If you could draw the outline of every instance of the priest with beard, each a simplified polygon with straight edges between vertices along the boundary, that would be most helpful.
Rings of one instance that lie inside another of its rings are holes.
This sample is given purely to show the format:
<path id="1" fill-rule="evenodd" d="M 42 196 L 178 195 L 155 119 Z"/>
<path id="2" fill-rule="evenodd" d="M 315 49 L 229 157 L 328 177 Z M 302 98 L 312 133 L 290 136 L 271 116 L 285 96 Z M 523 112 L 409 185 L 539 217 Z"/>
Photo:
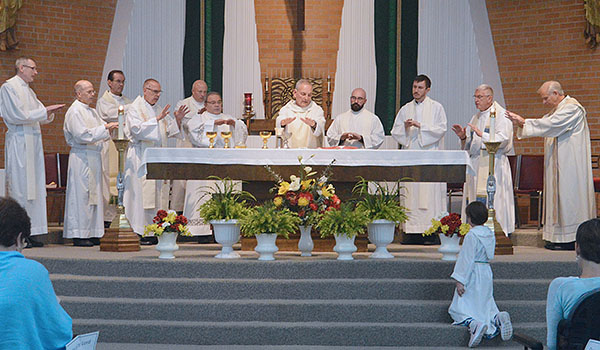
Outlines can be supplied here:
<path id="1" fill-rule="evenodd" d="M 350 110 L 337 116 L 327 131 L 327 140 L 330 146 L 346 146 L 360 148 L 377 149 L 383 144 L 384 138 L 384 131 L 383 126 L 378 116 L 367 110 L 364 106 L 367 100 L 365 90 L 361 88 L 357 88 L 352 91 L 350 99 Z"/>
<path id="2" fill-rule="evenodd" d="M 293 94 L 294 99 L 290 101 L 283 107 L 282 107 L 276 120 L 276 127 L 284 128 L 283 137 L 288 140 L 289 148 L 317 148 L 323 146 L 323 138 L 325 126 L 325 121 L 323 109 L 312 100 L 313 87 L 308 79 L 300 79 L 296 84 Z"/>
<path id="3" fill-rule="evenodd" d="M 245 145 L 248 135 L 247 126 L 241 121 L 222 113 L 223 100 L 218 92 L 210 92 L 206 95 L 205 104 L 206 111 L 201 114 L 190 119 L 187 123 L 187 136 L 194 147 L 201 148 L 207 148 L 211 144 L 205 132 L 216 131 L 217 135 L 214 140 L 214 148 L 224 148 L 224 140 L 221 136 L 221 132 L 231 132 L 230 147 L 237 145 Z M 188 181 L 186 191 L 184 214 L 188 219 L 188 228 L 193 235 L 198 237 L 198 243 L 209 243 L 211 233 L 210 226 L 203 221 L 197 210 L 199 206 L 210 198 L 209 196 L 204 196 L 202 192 L 202 188 L 212 187 L 216 181 L 208 180 L 199 180 L 197 181 Z"/>

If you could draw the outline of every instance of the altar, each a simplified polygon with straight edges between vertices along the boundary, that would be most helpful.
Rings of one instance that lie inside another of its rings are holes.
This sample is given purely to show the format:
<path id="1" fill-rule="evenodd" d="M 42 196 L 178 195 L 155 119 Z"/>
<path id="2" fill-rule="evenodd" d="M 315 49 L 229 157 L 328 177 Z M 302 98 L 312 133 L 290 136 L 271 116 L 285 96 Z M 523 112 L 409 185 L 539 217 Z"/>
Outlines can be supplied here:
<path id="1" fill-rule="evenodd" d="M 378 150 L 350 149 L 247 149 L 169 148 L 147 148 L 138 175 L 146 175 L 148 179 L 193 180 L 205 180 L 212 176 L 243 181 L 243 189 L 251 193 L 261 202 L 273 197 L 268 191 L 276 182 L 265 168 L 265 164 L 285 179 L 298 174 L 301 159 L 302 164 L 311 167 L 320 174 L 327 166 L 331 167 L 332 174 L 330 180 L 336 189 L 336 194 L 343 200 L 351 199 L 351 191 L 359 176 L 371 181 L 393 182 L 401 181 L 459 183 L 465 182 L 466 173 L 476 174 L 466 151 Z M 366 240 L 360 244 L 366 245 Z"/>

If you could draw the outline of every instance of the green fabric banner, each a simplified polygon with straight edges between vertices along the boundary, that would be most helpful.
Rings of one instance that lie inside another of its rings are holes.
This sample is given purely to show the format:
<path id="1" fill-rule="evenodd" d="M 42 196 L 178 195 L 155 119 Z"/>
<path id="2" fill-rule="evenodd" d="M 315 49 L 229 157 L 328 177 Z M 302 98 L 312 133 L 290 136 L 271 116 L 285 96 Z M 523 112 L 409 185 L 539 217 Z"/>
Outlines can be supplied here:
<path id="1" fill-rule="evenodd" d="M 222 94 L 223 58 L 224 22 L 224 14 L 225 0 L 205 0 L 205 51 L 204 55 L 205 59 L 205 80 L 207 83 L 209 91 L 216 91 Z"/>

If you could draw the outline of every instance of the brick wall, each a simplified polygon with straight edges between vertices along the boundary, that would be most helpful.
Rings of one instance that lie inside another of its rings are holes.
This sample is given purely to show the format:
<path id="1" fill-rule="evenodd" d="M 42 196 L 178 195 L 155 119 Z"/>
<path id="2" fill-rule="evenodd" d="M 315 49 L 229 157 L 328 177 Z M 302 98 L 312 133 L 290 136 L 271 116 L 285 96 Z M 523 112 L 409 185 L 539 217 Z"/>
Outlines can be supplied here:
<path id="1" fill-rule="evenodd" d="M 598 96 L 600 85 L 600 49 L 592 50 L 586 47 L 583 35 L 585 23 L 583 0 L 511 0 L 487 0 L 487 5 L 495 47 L 507 108 L 526 117 L 540 117 L 548 111 L 536 91 L 545 80 L 556 80 L 561 83 L 566 93 L 579 100 L 586 109 L 592 138 L 600 138 L 600 100 Z M 516 152 L 524 154 L 543 154 L 543 141 L 540 137 L 515 142 Z M 592 142 L 592 153 L 600 154 L 600 142 Z"/>
<path id="2" fill-rule="evenodd" d="M 330 75 L 333 81 L 336 69 L 337 52 L 339 44 L 339 34 L 343 4 L 343 0 L 305 0 L 305 30 L 301 32 L 296 31 L 296 2 L 281 0 L 255 0 L 255 5 L 257 28 L 257 37 L 259 48 L 259 59 L 263 76 L 267 73 L 269 77 L 278 76 L 293 76 L 295 71 L 305 77 L 325 76 Z M 295 50 L 298 54 L 294 55 Z"/>
<path id="3" fill-rule="evenodd" d="M 78 79 L 90 80 L 97 89 L 100 82 L 116 4 L 116 0 L 81 0 L 75 1 L 27 0 L 19 12 L 16 27 L 17 35 L 20 41 L 20 50 L 0 52 L 0 81 L 4 81 L 14 75 L 14 61 L 21 56 L 30 56 L 36 61 L 39 73 L 32 86 L 39 98 L 45 105 L 59 103 L 68 104 L 56 117 L 53 123 L 42 126 L 44 148 L 45 152 L 69 152 L 62 131 L 65 111 L 74 99 L 73 86 Z M 0 128 L 0 167 L 4 168 L 4 139 L 6 128 L 2 121 Z"/>

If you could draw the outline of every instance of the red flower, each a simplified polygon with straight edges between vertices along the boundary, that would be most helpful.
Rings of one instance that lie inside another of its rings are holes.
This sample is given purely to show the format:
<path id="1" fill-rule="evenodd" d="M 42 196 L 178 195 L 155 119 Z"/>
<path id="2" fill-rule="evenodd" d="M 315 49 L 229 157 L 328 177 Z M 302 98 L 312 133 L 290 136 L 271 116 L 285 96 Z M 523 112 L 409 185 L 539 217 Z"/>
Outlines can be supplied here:
<path id="1" fill-rule="evenodd" d="M 305 216 L 305 212 L 304 210 L 300 210 L 298 213 L 298 216 L 302 218 L 303 217 Z"/>
<path id="2" fill-rule="evenodd" d="M 176 223 L 183 225 L 187 225 L 188 221 L 186 217 L 182 215 L 178 215 L 176 218 Z"/>
<path id="3" fill-rule="evenodd" d="M 296 193 L 291 191 L 288 191 L 286 194 L 286 199 L 289 201 L 290 205 L 294 206 L 297 205 L 297 199 L 298 197 Z"/>
<path id="4" fill-rule="evenodd" d="M 313 202 L 312 204 L 311 202 L 309 206 L 311 210 L 316 211 L 318 210 L 318 206 Z"/>
<path id="5" fill-rule="evenodd" d="M 163 210 L 158 210 L 157 215 L 161 220 L 168 216 L 168 215 L 167 211 Z"/>

